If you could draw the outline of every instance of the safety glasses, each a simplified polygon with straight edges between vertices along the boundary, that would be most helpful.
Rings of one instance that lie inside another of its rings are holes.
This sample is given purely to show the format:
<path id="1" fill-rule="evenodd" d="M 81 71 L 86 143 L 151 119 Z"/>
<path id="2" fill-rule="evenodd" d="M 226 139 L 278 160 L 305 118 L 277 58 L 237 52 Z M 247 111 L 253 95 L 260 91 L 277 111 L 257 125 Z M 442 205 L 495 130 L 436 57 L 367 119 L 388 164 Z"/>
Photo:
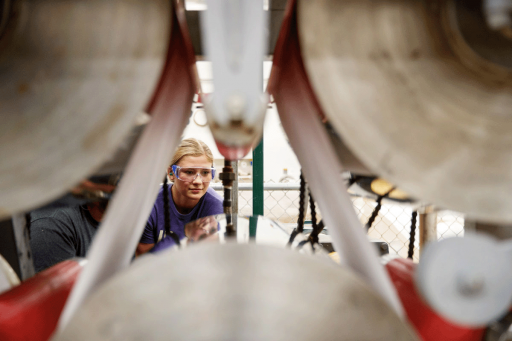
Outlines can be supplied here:
<path id="1" fill-rule="evenodd" d="M 173 165 L 172 168 L 174 174 L 179 180 L 187 182 L 191 182 L 195 180 L 199 176 L 202 182 L 211 182 L 215 175 L 215 168 L 211 167 L 212 168 L 194 167 L 184 167 Z"/>

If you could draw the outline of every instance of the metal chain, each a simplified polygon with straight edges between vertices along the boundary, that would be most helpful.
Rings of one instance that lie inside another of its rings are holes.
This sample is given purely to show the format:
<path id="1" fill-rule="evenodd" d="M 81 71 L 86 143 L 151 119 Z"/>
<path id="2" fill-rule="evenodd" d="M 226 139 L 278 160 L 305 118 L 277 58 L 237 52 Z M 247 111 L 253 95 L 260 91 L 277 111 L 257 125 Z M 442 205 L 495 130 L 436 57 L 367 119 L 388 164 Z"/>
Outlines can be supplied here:
<path id="1" fill-rule="evenodd" d="M 291 234 L 290 237 L 288 244 L 290 247 L 293 242 L 295 238 L 299 233 L 303 233 L 304 225 L 304 221 L 305 199 L 305 190 L 306 186 L 305 184 L 305 180 L 301 170 L 300 180 L 299 209 L 299 213 L 297 223 L 297 228 L 294 229 Z"/>
<path id="2" fill-rule="evenodd" d="M 415 234 L 416 227 L 417 211 L 413 211 L 412 214 L 411 221 L 410 234 L 409 243 L 408 254 L 408 258 L 412 259 L 414 254 L 414 250 Z"/>
<path id="3" fill-rule="evenodd" d="M 314 229 L 313 227 L 313 230 L 309 236 L 308 239 L 312 244 L 312 245 L 316 243 L 317 245 L 319 242 L 318 235 L 320 234 L 324 227 L 324 225 L 323 220 L 320 220 L 320 221 Z"/>
<path id="4" fill-rule="evenodd" d="M 314 231 L 317 227 L 316 212 L 316 208 L 314 199 L 310 191 L 309 192 L 309 200 L 311 212 L 311 215 L 312 227 Z"/>
<path id="5" fill-rule="evenodd" d="M 382 200 L 390 194 L 395 188 L 396 187 L 393 187 L 387 192 L 383 195 L 378 196 L 377 201 L 376 199 L 377 204 L 372 213 L 366 224 L 366 227 L 368 231 L 372 226 L 382 206 L 381 205 Z"/>

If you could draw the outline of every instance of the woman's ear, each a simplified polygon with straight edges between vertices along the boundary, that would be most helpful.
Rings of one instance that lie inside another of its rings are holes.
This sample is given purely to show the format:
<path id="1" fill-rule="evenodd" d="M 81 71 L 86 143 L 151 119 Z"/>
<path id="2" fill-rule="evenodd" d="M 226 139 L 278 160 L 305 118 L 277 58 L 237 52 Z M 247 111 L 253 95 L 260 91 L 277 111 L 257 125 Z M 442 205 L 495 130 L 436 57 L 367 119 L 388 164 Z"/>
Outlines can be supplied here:
<path id="1" fill-rule="evenodd" d="M 171 182 L 175 181 L 174 180 L 174 174 L 171 167 L 169 167 L 167 171 L 167 174 Z"/>

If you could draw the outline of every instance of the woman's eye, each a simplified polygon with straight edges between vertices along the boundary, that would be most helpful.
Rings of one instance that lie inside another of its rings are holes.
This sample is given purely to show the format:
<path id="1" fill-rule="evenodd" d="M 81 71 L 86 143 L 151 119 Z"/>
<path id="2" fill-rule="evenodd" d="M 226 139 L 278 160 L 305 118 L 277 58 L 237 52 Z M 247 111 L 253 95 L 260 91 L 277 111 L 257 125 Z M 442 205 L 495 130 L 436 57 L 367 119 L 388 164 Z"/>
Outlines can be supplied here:
<path id="1" fill-rule="evenodd" d="M 202 170 L 202 175 L 205 176 L 209 175 L 210 173 L 210 171 L 208 170 L 204 170 L 203 172 Z"/>
<path id="2" fill-rule="evenodd" d="M 191 170 L 186 170 L 183 172 L 187 175 L 192 175 L 195 173 Z"/>

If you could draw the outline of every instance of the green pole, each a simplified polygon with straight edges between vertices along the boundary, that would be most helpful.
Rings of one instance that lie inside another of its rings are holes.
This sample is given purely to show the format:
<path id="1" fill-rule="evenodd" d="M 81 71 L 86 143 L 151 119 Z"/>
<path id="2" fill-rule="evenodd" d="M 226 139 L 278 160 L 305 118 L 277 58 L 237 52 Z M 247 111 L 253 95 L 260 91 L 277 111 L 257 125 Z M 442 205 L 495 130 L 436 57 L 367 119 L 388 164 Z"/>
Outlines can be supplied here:
<path id="1" fill-rule="evenodd" d="M 250 239 L 254 239 L 256 236 L 257 227 L 258 221 L 259 216 L 252 216 L 250 217 L 249 218 L 249 235 Z"/>
<path id="2" fill-rule="evenodd" d="M 264 188 L 263 184 L 264 174 L 264 164 L 263 159 L 264 155 L 263 150 L 263 136 L 260 142 L 253 152 L 253 215 L 264 215 Z"/>

